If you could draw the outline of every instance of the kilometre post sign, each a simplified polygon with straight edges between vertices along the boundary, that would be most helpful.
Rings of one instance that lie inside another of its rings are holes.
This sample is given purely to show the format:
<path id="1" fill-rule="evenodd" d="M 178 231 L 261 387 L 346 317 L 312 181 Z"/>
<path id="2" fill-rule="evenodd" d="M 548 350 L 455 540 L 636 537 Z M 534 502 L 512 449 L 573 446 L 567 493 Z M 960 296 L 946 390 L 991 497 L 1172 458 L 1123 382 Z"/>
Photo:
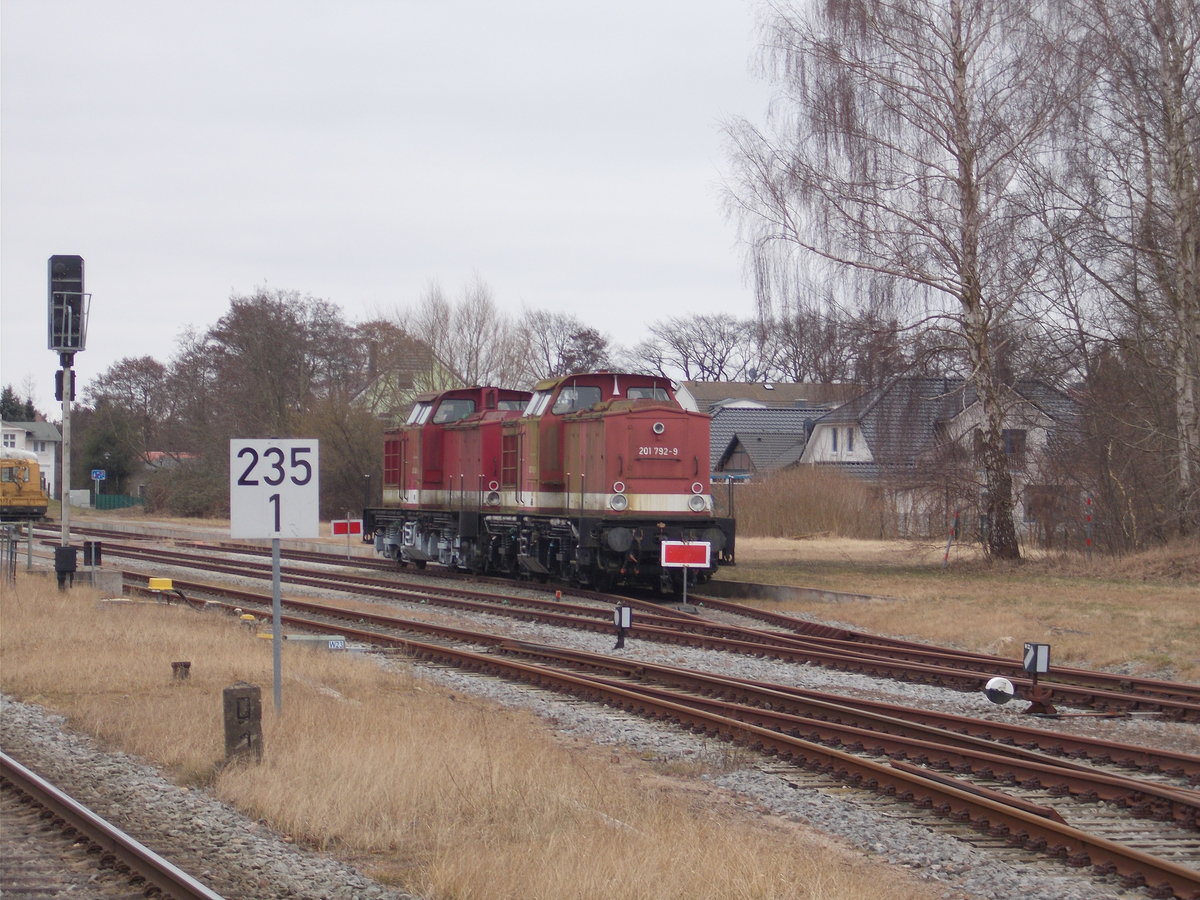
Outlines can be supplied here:
<path id="1" fill-rule="evenodd" d="M 711 546 L 709 542 L 665 541 L 661 543 L 661 565 L 665 567 L 706 568 L 710 566 L 710 552 Z"/>
<path id="2" fill-rule="evenodd" d="M 230 488 L 231 536 L 249 538 L 307 538 L 320 536 L 319 505 L 319 442 L 315 439 L 230 439 Z"/>

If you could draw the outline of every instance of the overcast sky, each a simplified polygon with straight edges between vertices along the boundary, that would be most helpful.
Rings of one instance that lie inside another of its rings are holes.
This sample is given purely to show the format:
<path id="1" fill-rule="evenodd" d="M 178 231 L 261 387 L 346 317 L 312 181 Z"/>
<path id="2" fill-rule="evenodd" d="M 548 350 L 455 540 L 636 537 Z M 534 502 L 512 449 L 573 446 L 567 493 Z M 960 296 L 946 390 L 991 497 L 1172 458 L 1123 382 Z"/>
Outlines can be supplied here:
<path id="1" fill-rule="evenodd" d="M 75 358 L 82 387 L 120 358 L 150 355 L 167 364 L 185 328 L 205 330 L 225 312 L 230 296 L 266 288 L 294 290 L 332 301 L 355 323 L 413 304 L 434 280 L 454 298 L 478 275 L 504 310 L 566 310 L 626 347 L 638 342 L 651 321 L 697 313 L 752 314 L 752 299 L 734 226 L 723 214 L 719 188 L 729 168 L 721 125 L 736 115 L 762 120 L 768 88 L 751 73 L 756 37 L 751 0 L 640 0 L 636 3 L 515 0 L 499 3 L 446 0 L 241 0 L 234 2 L 0 0 L 2 191 L 0 198 L 0 383 L 14 385 L 22 396 L 32 378 L 35 404 L 58 419 L 52 384 L 58 356 L 47 349 L 46 260 L 53 254 L 81 254 L 92 299 L 87 348 Z"/>

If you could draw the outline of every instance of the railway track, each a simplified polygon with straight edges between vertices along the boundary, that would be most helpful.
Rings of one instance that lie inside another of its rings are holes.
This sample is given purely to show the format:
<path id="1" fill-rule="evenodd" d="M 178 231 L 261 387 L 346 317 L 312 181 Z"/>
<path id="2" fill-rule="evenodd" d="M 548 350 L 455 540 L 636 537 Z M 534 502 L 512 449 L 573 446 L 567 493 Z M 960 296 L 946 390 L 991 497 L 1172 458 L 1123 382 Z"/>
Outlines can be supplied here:
<path id="1" fill-rule="evenodd" d="M 1031 683 L 1014 660 L 850 632 L 772 615 L 773 631 L 723 624 L 646 601 L 624 599 L 639 608 L 630 637 L 770 657 L 887 678 L 976 692 L 996 674 L 1007 674 L 1018 688 L 1029 692 Z M 394 570 L 377 576 L 345 571 L 345 560 L 330 555 L 308 554 L 310 560 L 337 571 L 316 572 L 308 567 L 285 565 L 281 571 L 290 583 L 338 591 L 350 589 L 378 598 L 421 602 L 595 631 L 611 631 L 611 605 L 552 602 L 468 589 L 449 584 L 402 584 Z M 1076 669 L 1057 669 L 1039 683 L 1058 703 L 1103 712 L 1151 712 L 1182 721 L 1200 721 L 1200 686 L 1121 676 Z M 111 544 L 105 549 L 110 555 L 174 566 L 197 567 L 234 576 L 262 578 L 270 572 L 270 565 L 251 560 L 215 558 L 220 546 L 207 546 L 189 550 L 164 550 L 133 544 Z M 705 600 L 726 613 L 747 613 L 746 608 Z M 599 598 L 606 595 L 572 592 L 575 596 Z M 784 623 L 794 630 L 790 634 L 777 629 Z"/>
<path id="2" fill-rule="evenodd" d="M 779 770 L 858 785 L 937 814 L 951 828 L 969 827 L 995 841 L 1119 875 L 1127 885 L 1145 884 L 1152 896 L 1200 897 L 1200 840 L 1197 836 L 1199 758 L 1008 725 L 868 702 L 559 648 L 489 634 L 299 600 L 286 601 L 288 627 L 321 631 L 335 628 L 346 637 L 462 669 L 479 671 L 568 693 L 733 741 L 784 759 Z M 612 631 L 610 607 L 487 595 L 483 592 L 397 585 L 394 574 L 385 579 L 295 569 L 285 572 L 288 583 L 363 594 L 389 601 L 452 606 L 472 613 L 487 612 L 591 631 Z M 639 613 L 641 637 L 658 641 L 682 641 L 706 648 L 789 658 L 796 651 L 815 655 L 810 635 L 790 635 L 775 621 L 771 631 L 717 624 L 673 610 Z M 269 608 L 269 596 L 222 586 L 175 580 L 191 596 L 204 596 L 230 609 Z M 196 566 L 202 556 L 228 574 L 262 579 L 267 566 L 214 560 L 212 550 L 150 557 L 159 565 Z M 824 636 L 831 647 L 871 645 L 870 636 L 851 638 L 837 634 Z M 900 655 L 937 650 L 901 641 Z M 108 548 L 115 554 L 137 556 L 146 548 Z M 322 566 L 341 566 L 345 561 L 317 557 Z M 1169 704 L 1166 696 L 1149 702 Z"/>
<path id="3" fill-rule="evenodd" d="M 632 636 L 667 642 L 714 646 L 723 639 L 728 651 L 756 654 L 768 652 L 778 657 L 867 675 L 942 686 L 965 691 L 979 691 L 989 678 L 1002 674 L 1015 685 L 1019 697 L 1030 698 L 1036 689 L 1017 659 L 956 650 L 835 627 L 709 597 L 699 588 L 694 598 L 698 610 L 742 619 L 750 625 L 723 624 L 653 601 L 636 598 L 619 598 L 639 610 Z M 1057 666 L 1037 683 L 1055 702 L 1100 713 L 1150 712 L 1182 721 L 1200 722 L 1200 686 Z M 126 535 L 96 529 L 88 533 L 116 540 L 105 545 L 106 554 L 188 567 L 206 557 L 213 566 L 218 555 L 227 559 L 225 574 L 256 577 L 270 569 L 265 560 L 270 552 L 262 547 L 224 543 L 189 542 L 188 549 L 165 550 L 140 543 L 119 543 Z M 284 562 L 323 566 L 343 573 L 318 576 L 298 564 L 283 569 L 292 582 L 337 590 L 337 581 L 352 583 L 365 592 L 394 590 L 403 577 L 392 563 L 366 558 L 346 559 L 345 555 L 291 549 L 283 552 Z M 573 627 L 609 629 L 611 612 L 599 604 L 614 604 L 614 596 L 583 590 L 571 590 L 572 597 L 598 601 L 594 607 L 507 602 L 505 615 L 547 619 L 560 614 L 582 617 Z M 431 591 L 428 571 L 412 587 L 444 605 L 475 600 L 486 603 L 494 594 L 459 587 L 460 578 L 442 578 L 437 591 Z M 499 589 L 510 590 L 511 581 L 471 578 L 472 585 L 496 584 Z M 346 574 L 348 568 L 380 574 Z"/>
<path id="4" fill-rule="evenodd" d="M 1160 773 L 1156 782 L 1105 771 L 1037 749 L 1009 746 L 1013 732 L 975 737 L 911 719 L 913 710 L 892 706 L 889 715 L 857 709 L 847 697 L 818 702 L 803 691 L 519 641 L 485 633 L 321 603 L 288 600 L 283 622 L 290 628 L 337 632 L 346 638 L 463 669 L 484 672 L 661 719 L 791 761 L 803 767 L 936 812 L 941 817 L 1076 865 L 1119 874 L 1130 885 L 1146 884 L 1155 896 L 1200 897 L 1200 793 L 1187 786 L 1186 779 L 1200 774 L 1200 757 L 1144 751 L 1141 759 L 1126 761 L 1127 747 L 1075 739 L 1074 752 Z M 195 582 L 187 585 L 188 592 L 229 598 L 214 601 L 233 611 L 257 606 L 265 617 L 271 600 L 267 596 Z M 806 715 L 803 710 L 822 705 L 837 712 L 828 720 Z M 1135 845 L 1112 839 L 1114 833 L 1138 836 Z M 1053 751 L 1057 735 L 1041 735 Z M 857 716 L 861 725 L 834 720 Z M 738 696 L 737 702 L 721 698 L 721 694 Z M 486 650 L 463 649 L 466 643 Z"/>
<path id="5" fill-rule="evenodd" d="M 4 865 L 0 869 L 0 894 L 12 900 L 33 900 L 71 894 L 100 900 L 154 896 L 179 900 L 221 900 L 221 896 L 107 821 L 98 816 L 5 753 L 0 754 L 0 841 L 4 848 Z"/>

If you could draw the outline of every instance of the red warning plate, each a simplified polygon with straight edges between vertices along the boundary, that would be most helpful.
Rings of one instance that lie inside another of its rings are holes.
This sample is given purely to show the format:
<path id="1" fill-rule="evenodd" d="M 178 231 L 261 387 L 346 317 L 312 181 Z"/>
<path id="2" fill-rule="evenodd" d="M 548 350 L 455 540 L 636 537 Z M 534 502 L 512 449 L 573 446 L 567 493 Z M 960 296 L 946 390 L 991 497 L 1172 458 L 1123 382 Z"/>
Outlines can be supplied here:
<path id="1" fill-rule="evenodd" d="M 661 565 L 665 567 L 709 567 L 711 545 L 707 542 L 665 541 L 661 544 Z"/>

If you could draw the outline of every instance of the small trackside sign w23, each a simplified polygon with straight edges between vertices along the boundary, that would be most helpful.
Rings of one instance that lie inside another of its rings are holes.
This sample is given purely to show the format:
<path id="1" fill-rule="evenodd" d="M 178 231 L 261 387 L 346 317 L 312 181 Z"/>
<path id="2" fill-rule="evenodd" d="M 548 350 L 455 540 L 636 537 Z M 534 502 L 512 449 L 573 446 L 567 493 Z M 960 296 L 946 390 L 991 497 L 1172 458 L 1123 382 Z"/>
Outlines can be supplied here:
<path id="1" fill-rule="evenodd" d="M 661 545 L 661 565 L 665 567 L 691 567 L 706 568 L 710 566 L 710 555 L 711 545 L 707 542 L 665 541 Z"/>

